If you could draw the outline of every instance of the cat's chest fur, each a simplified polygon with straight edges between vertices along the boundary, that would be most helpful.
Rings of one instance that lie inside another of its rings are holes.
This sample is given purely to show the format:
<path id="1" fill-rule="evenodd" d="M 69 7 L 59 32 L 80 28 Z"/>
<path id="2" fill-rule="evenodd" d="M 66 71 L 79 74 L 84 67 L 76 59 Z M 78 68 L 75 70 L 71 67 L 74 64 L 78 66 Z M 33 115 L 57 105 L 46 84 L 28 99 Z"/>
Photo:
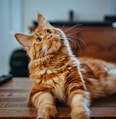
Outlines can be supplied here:
<path id="1" fill-rule="evenodd" d="M 70 64 L 70 62 L 68 62 L 59 67 L 43 67 L 41 68 L 38 64 L 37 66 L 33 65 L 32 64 L 31 69 L 35 69 L 32 71 L 31 70 L 31 75 L 30 75 L 33 81 L 38 84 L 38 87 L 42 87 L 42 88 L 44 87 L 48 89 L 55 97 L 61 100 L 65 100 L 66 97 L 65 90 L 66 87 L 65 86 L 67 79 L 68 74 L 69 76 L 70 70 L 73 67 Z"/>

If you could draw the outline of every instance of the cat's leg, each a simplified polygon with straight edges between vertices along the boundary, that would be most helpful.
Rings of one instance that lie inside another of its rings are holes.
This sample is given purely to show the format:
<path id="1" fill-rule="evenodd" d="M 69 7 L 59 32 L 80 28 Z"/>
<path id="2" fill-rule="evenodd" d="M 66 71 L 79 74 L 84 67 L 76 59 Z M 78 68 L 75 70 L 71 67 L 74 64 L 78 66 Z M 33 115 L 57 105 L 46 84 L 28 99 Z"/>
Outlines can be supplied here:
<path id="1" fill-rule="evenodd" d="M 39 93 L 35 93 L 32 98 L 32 102 L 34 105 L 38 110 L 37 115 L 37 119 L 50 119 L 50 117 L 55 117 L 55 116 L 57 112 L 54 100 L 53 96 L 49 93 L 47 92 L 37 92 Z"/>
<path id="2" fill-rule="evenodd" d="M 77 90 L 74 90 L 71 92 L 70 93 L 68 97 L 69 97 L 69 104 L 71 108 L 71 118 L 74 119 L 89 119 L 90 117 L 90 111 L 88 105 L 89 107 L 89 93 L 88 92 L 76 89 Z"/>

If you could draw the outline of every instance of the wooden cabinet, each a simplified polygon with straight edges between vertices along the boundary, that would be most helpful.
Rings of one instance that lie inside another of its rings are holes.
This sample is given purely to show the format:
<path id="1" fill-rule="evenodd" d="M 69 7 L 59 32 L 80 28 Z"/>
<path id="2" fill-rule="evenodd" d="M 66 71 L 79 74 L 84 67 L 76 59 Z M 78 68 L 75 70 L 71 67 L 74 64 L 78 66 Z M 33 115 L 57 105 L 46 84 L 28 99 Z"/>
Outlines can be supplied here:
<path id="1" fill-rule="evenodd" d="M 116 62 L 116 28 L 114 28 L 109 26 L 101 27 L 103 26 L 93 27 L 94 26 L 88 27 L 90 26 L 86 27 L 85 26 L 81 28 L 83 29 L 81 33 L 80 32 L 80 37 L 83 42 L 85 42 L 85 46 L 81 48 L 81 51 L 77 54 L 80 56 L 86 56 L 98 58 L 104 59 L 108 61 Z"/>

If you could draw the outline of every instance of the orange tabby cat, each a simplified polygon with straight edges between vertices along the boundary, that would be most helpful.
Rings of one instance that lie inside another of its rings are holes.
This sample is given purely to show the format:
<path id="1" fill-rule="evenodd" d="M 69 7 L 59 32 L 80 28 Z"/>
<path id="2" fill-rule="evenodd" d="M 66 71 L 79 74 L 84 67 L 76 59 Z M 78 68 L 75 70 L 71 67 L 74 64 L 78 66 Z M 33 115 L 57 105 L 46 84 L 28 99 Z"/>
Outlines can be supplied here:
<path id="1" fill-rule="evenodd" d="M 53 26 L 49 24 L 47 20 L 40 14 L 38 16 L 38 27 L 35 32 L 30 35 L 26 35 L 21 33 L 14 34 L 19 43 L 26 49 L 27 53 L 30 58 L 29 69 L 30 73 L 30 77 L 32 81 L 32 88 L 30 94 L 29 100 L 38 110 L 37 117 L 39 118 L 43 118 L 48 119 L 51 117 L 55 117 L 57 110 L 55 104 L 55 100 L 56 98 L 67 103 L 70 106 L 71 110 L 71 118 L 74 119 L 88 119 L 90 118 L 90 114 L 89 107 L 90 98 L 95 98 L 103 96 L 116 92 L 116 65 L 108 63 L 104 61 L 95 59 L 83 58 L 76 58 L 73 54 L 70 47 L 68 39 L 65 34 L 61 29 L 53 27 Z"/>

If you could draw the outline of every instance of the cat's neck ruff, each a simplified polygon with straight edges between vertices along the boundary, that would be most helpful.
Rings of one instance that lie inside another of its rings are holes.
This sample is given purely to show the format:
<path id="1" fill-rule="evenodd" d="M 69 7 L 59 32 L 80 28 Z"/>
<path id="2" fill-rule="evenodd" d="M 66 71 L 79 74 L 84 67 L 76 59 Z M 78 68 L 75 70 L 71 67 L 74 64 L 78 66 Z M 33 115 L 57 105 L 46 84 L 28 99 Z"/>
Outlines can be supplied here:
<path id="1" fill-rule="evenodd" d="M 62 30 L 58 28 L 58 29 L 62 34 L 64 39 L 64 43 L 67 49 L 68 53 L 68 55 L 72 58 L 70 59 L 74 61 L 72 62 L 74 62 L 79 66 L 80 63 L 79 62 L 75 56 L 74 54 L 73 56 L 73 53 L 69 44 L 69 43 L 68 39 Z"/>

